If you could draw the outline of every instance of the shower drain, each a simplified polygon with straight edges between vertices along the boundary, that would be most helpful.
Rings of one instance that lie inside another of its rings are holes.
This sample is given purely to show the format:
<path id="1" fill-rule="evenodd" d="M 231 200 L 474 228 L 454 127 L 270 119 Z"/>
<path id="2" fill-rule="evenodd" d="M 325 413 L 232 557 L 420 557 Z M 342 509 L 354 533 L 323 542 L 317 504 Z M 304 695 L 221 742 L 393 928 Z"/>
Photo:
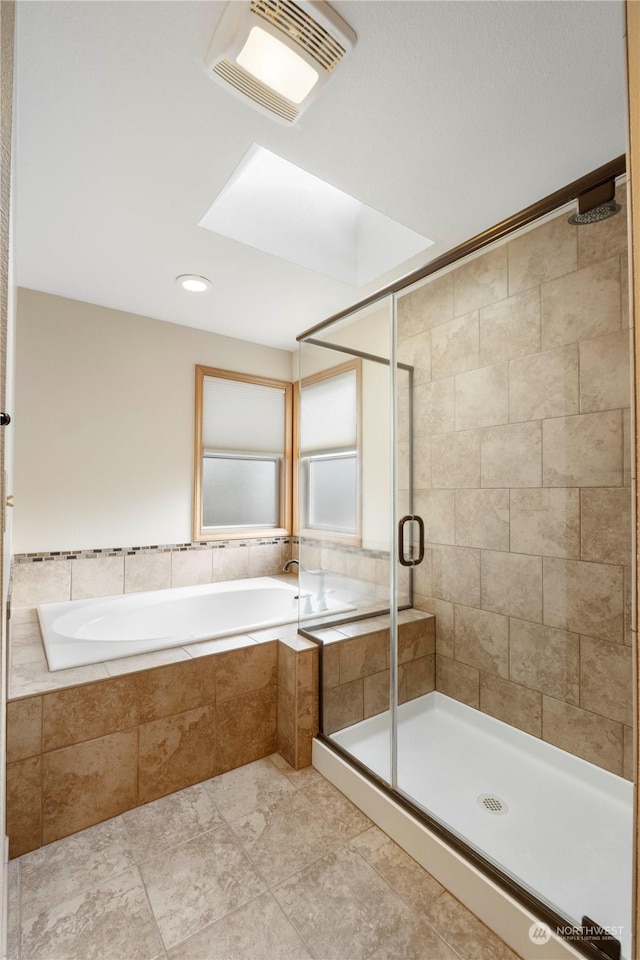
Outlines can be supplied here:
<path id="1" fill-rule="evenodd" d="M 508 813 L 509 808 L 505 801 L 498 797 L 492 794 L 485 794 L 478 796 L 477 801 L 478 805 L 491 814 L 502 815 Z"/>

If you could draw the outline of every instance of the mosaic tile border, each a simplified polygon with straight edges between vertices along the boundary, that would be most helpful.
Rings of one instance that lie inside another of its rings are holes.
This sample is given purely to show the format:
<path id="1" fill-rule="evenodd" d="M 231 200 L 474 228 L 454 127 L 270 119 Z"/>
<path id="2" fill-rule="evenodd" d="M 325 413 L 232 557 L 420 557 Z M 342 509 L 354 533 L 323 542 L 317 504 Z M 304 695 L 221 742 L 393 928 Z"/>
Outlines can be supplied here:
<path id="1" fill-rule="evenodd" d="M 129 556 L 140 554 L 157 554 L 171 552 L 179 552 L 241 548 L 270 545 L 289 545 L 295 542 L 291 537 L 277 537 L 255 539 L 206 542 L 193 542 L 170 544 L 126 547 L 100 548 L 79 550 L 57 551 L 48 551 L 20 554 L 14 554 L 13 563 L 33 563 L 47 561 L 86 559 L 105 557 Z"/>
<path id="2" fill-rule="evenodd" d="M 140 554 L 156 554 L 170 552 L 180 552 L 243 548 L 270 545 L 289 545 L 298 547 L 300 543 L 299 537 L 284 537 L 264 538 L 240 540 L 192 542 L 170 544 L 100 548 L 93 548 L 78 550 L 33 552 L 13 555 L 13 563 L 32 563 L 48 561 L 100 558 L 107 557 L 129 556 Z M 389 559 L 389 552 L 341 544 L 333 544 L 325 540 L 312 540 L 305 537 L 303 543 L 310 546 L 327 548 L 336 552 L 356 554 L 376 559 Z"/>

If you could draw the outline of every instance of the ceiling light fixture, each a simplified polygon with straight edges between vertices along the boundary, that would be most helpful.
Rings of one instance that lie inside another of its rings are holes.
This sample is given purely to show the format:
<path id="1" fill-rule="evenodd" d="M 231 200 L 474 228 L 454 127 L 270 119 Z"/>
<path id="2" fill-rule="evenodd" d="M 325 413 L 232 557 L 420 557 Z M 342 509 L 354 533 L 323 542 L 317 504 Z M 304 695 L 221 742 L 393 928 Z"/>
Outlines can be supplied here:
<path id="1" fill-rule="evenodd" d="M 198 293 L 204 292 L 211 287 L 211 281 L 205 277 L 197 275 L 186 274 L 176 277 L 176 284 L 185 290 Z"/>
<path id="2" fill-rule="evenodd" d="M 261 111 L 288 124 L 294 123 L 327 83 L 346 54 L 354 45 L 356 36 L 349 26 L 322 0 L 232 0 L 227 3 L 214 34 L 205 63 L 210 76 Z"/>

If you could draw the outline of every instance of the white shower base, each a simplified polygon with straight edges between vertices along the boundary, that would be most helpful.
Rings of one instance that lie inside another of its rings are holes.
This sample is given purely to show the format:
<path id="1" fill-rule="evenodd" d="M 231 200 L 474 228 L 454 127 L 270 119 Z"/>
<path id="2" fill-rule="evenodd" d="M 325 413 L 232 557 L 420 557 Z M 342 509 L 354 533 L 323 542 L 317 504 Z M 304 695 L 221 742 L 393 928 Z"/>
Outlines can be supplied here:
<path id="1" fill-rule="evenodd" d="M 631 959 L 631 915 L 633 784 L 623 779 L 435 691 L 398 707 L 398 785 L 402 792 L 571 921 L 579 924 L 585 914 L 622 940 L 622 956 Z M 390 757 L 389 712 L 334 733 L 331 738 L 384 780 L 389 781 Z M 507 812 L 491 813 L 477 799 L 487 795 L 506 803 Z"/>

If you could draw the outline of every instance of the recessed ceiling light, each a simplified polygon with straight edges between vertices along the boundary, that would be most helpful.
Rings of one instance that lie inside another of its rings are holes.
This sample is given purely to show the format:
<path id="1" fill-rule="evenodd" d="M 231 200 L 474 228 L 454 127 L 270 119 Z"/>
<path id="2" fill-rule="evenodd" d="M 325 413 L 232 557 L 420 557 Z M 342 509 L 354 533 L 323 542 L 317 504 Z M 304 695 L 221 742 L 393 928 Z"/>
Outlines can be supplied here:
<path id="1" fill-rule="evenodd" d="M 186 274 L 176 277 L 176 284 L 189 292 L 205 292 L 211 285 L 211 281 L 204 277 L 197 275 Z"/>

